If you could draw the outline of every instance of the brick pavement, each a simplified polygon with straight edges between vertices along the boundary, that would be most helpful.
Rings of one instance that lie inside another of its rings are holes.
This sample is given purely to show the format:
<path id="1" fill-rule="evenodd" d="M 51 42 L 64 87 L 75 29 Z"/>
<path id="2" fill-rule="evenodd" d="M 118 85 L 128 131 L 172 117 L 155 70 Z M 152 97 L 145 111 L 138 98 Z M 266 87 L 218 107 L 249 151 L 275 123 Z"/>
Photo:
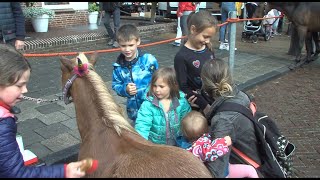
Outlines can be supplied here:
<path id="1" fill-rule="evenodd" d="M 320 114 L 319 115 L 320 107 L 320 78 L 319 74 L 320 62 L 317 61 L 304 67 L 288 73 L 280 77 L 254 87 L 247 92 L 254 95 L 259 110 L 265 112 L 274 119 L 285 136 L 296 145 L 296 155 L 294 159 L 294 173 L 295 177 L 299 177 L 320 178 L 320 172 Z"/>

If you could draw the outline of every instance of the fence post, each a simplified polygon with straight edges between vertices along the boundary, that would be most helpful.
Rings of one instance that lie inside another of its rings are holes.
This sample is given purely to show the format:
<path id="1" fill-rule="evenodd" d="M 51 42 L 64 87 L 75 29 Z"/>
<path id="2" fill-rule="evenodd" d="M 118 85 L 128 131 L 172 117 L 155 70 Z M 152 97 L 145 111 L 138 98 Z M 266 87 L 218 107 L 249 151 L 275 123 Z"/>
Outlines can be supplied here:
<path id="1" fill-rule="evenodd" d="M 229 53 L 229 66 L 232 77 L 233 77 L 234 65 L 235 53 L 235 49 L 236 33 L 236 23 L 234 23 L 232 22 L 230 26 L 230 36 Z M 238 17 L 236 15 L 236 11 L 231 11 L 230 14 L 231 14 L 229 18 L 234 18 Z"/>

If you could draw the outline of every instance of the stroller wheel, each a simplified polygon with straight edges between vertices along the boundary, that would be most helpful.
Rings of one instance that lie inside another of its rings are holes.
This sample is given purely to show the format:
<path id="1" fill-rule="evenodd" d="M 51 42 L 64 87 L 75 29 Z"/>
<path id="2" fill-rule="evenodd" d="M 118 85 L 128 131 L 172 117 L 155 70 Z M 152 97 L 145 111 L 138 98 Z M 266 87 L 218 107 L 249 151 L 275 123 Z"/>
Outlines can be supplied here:
<path id="1" fill-rule="evenodd" d="M 252 42 L 253 43 L 257 43 L 258 39 L 258 36 L 256 35 L 252 35 L 251 34 L 250 39 Z"/>

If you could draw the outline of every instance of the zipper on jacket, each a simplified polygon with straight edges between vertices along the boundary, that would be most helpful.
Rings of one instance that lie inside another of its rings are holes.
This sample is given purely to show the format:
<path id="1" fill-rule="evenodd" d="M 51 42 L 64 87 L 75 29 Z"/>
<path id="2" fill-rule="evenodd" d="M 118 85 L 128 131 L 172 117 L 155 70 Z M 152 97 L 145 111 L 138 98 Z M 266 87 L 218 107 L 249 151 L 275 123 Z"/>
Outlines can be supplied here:
<path id="1" fill-rule="evenodd" d="M 130 74 L 130 78 L 132 83 L 134 83 L 132 72 L 132 65 L 130 60 L 128 67 Z M 137 108 L 138 108 L 137 95 L 136 97 L 137 94 L 134 95 L 134 96 Z M 137 88 L 137 92 L 138 94 L 138 90 Z"/>

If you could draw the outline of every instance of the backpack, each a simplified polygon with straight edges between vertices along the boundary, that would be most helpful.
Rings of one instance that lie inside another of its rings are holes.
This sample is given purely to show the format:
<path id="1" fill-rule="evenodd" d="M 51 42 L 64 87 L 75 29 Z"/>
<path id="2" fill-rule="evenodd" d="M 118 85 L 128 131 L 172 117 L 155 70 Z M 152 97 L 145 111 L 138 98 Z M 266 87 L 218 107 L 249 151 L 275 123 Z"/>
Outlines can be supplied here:
<path id="1" fill-rule="evenodd" d="M 292 171 L 294 151 L 295 151 L 295 145 L 288 141 L 286 137 L 281 134 L 277 126 L 273 120 L 265 114 L 261 112 L 256 112 L 253 117 L 252 111 L 244 106 L 236 103 L 228 102 L 223 102 L 216 112 L 229 111 L 233 111 L 241 113 L 253 122 L 256 137 L 259 144 L 259 152 L 261 160 L 261 165 L 258 164 L 248 157 L 238 149 L 234 147 L 232 147 L 231 155 L 234 156 L 247 164 L 251 164 L 260 173 L 267 178 L 287 178 L 291 177 Z"/>

